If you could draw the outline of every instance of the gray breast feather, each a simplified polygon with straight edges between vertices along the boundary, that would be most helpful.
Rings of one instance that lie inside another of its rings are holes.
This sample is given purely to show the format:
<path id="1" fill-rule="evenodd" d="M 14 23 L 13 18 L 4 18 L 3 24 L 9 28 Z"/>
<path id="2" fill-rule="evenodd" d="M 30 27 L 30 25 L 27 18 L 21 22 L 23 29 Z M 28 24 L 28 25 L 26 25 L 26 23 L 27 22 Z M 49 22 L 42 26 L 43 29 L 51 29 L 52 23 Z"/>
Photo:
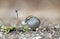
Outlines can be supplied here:
<path id="1" fill-rule="evenodd" d="M 31 17 L 33 18 L 30 18 L 27 22 L 28 27 L 33 28 L 35 28 L 39 26 L 40 22 L 41 21 L 37 18 L 35 17 Z"/>

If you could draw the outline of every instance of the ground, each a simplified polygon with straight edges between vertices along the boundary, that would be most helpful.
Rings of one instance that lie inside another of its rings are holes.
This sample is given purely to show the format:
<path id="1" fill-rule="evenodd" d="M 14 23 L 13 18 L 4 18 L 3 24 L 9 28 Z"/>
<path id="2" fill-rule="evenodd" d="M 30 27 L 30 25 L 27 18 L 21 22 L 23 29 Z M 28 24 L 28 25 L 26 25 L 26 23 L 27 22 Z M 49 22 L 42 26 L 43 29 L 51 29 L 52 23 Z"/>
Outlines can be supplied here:
<path id="1" fill-rule="evenodd" d="M 3 32 L 0 32 L 0 39 L 60 39 L 60 26 L 59 22 L 57 23 L 46 20 L 45 21 L 41 20 L 41 24 L 40 24 L 39 28 L 36 29 L 36 31 L 23 32 L 15 31 L 12 32 L 7 34 Z"/>

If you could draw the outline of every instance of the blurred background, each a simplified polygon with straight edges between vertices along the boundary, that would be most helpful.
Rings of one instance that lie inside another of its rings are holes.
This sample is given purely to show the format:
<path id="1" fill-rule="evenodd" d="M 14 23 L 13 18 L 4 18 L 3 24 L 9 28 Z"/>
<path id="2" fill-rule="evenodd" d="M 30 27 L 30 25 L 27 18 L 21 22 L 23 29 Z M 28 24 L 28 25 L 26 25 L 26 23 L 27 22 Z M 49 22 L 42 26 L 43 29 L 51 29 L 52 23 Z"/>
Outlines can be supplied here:
<path id="1" fill-rule="evenodd" d="M 19 19 L 25 19 L 27 16 L 32 15 L 37 16 L 39 18 L 46 18 L 52 20 L 60 20 L 60 0 L 0 0 L 0 19 L 2 19 L 6 21 L 7 23 L 8 21 L 7 20 L 11 19 L 15 19 L 16 18 L 16 14 L 15 10 L 18 10 Z"/>

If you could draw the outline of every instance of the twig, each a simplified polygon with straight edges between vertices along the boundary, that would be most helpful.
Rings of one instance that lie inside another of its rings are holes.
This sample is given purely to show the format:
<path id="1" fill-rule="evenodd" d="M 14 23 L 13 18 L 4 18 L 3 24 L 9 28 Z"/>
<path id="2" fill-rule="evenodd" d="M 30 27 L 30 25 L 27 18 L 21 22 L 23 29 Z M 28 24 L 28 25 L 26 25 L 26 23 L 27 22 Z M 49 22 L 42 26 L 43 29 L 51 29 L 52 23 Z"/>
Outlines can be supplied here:
<path id="1" fill-rule="evenodd" d="M 17 20 L 17 24 L 16 24 L 18 27 L 18 20 L 19 22 L 18 18 L 19 20 L 18 15 L 18 10 L 16 10 Z"/>

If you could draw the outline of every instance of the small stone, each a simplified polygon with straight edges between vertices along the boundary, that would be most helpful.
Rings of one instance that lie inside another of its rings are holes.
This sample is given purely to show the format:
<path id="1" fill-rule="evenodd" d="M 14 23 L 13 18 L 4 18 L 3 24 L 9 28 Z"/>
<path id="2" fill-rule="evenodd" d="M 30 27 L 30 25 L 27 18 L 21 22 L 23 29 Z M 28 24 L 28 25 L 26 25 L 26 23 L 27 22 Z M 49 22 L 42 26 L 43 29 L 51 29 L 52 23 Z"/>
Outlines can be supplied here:
<path id="1" fill-rule="evenodd" d="M 25 21 L 22 21 L 21 23 L 22 25 L 26 25 Z"/>
<path id="2" fill-rule="evenodd" d="M 2 33 L 4 32 L 0 32 L 0 37 L 4 36 L 3 35 Z"/>
<path id="3" fill-rule="evenodd" d="M 37 37 L 33 37 L 33 39 L 41 39 L 43 37 L 39 36 L 35 36 Z"/>
<path id="4" fill-rule="evenodd" d="M 54 27 L 58 29 L 59 27 L 60 29 L 60 26 L 58 25 L 57 25 Z"/>
<path id="5" fill-rule="evenodd" d="M 37 31 L 40 29 L 36 28 L 36 32 Z"/>
<path id="6" fill-rule="evenodd" d="M 49 32 L 49 38 L 52 38 L 52 36 Z"/>

